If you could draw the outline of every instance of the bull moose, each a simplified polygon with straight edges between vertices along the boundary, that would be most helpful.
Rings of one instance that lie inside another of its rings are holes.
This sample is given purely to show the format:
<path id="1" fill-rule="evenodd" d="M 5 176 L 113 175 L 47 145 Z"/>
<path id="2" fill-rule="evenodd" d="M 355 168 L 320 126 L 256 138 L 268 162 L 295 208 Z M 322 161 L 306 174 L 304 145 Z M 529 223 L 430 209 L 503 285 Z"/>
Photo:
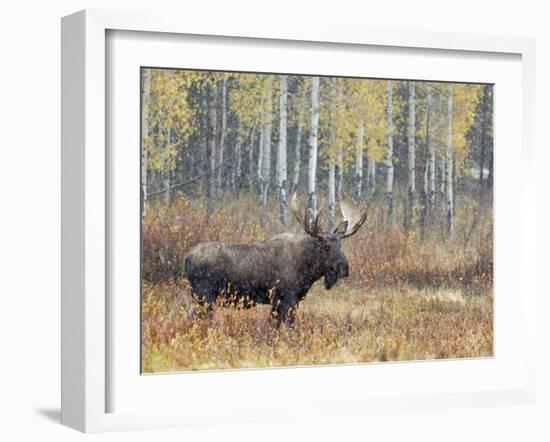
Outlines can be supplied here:
<path id="1" fill-rule="evenodd" d="M 285 323 L 292 325 L 299 302 L 303 299 L 312 285 L 323 276 L 325 289 L 331 289 L 339 278 L 349 277 L 349 263 L 341 248 L 341 240 L 355 234 L 366 220 L 367 210 L 362 211 L 347 201 L 341 201 L 340 206 L 344 220 L 333 231 L 322 231 L 317 211 L 311 223 L 308 220 L 306 208 L 302 217 L 295 194 L 290 203 L 291 211 L 304 229 L 305 234 L 285 233 L 275 235 L 263 241 L 246 244 L 228 244 L 220 242 L 208 242 L 200 244 L 191 249 L 184 261 L 184 269 L 190 285 L 194 302 L 200 306 L 201 311 L 211 312 L 212 305 L 219 297 L 241 303 L 247 307 L 259 304 L 271 304 L 273 316 L 277 317 L 277 324 Z M 348 229 L 353 221 L 353 226 Z"/>

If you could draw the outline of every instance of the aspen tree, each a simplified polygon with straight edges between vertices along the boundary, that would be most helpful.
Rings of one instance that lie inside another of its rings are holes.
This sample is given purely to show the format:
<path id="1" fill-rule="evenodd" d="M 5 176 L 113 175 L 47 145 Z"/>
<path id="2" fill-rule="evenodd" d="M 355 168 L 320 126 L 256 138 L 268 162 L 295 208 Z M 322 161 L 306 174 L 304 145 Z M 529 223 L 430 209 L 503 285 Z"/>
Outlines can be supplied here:
<path id="1" fill-rule="evenodd" d="M 298 188 L 300 176 L 301 164 L 301 152 L 302 144 L 305 107 L 305 104 L 307 97 L 305 84 L 302 84 L 301 91 L 296 105 L 298 114 L 296 126 L 296 137 L 294 147 L 294 162 L 292 184 L 292 193 L 296 193 Z"/>
<path id="2" fill-rule="evenodd" d="M 228 78 L 225 75 L 221 81 L 221 95 L 220 108 L 221 116 L 219 141 L 219 145 L 217 149 L 219 155 L 217 173 L 217 198 L 223 195 L 224 156 L 226 141 L 227 110 L 227 82 Z"/>
<path id="3" fill-rule="evenodd" d="M 207 155 L 209 159 L 208 179 L 209 183 L 208 187 L 207 204 L 207 213 L 208 217 L 212 217 L 214 210 L 214 200 L 216 197 L 216 177 L 215 173 L 216 169 L 216 162 L 217 154 L 216 150 L 217 126 L 216 95 L 216 89 L 215 85 L 210 85 L 209 104 L 209 123 L 210 127 L 209 148 Z"/>
<path id="4" fill-rule="evenodd" d="M 334 150 L 336 141 L 336 79 L 332 77 L 330 93 L 330 139 L 328 159 L 329 163 L 328 180 L 328 222 L 329 228 L 333 228 L 335 221 L 335 196 L 336 192 L 335 185 L 335 171 L 336 167 Z"/>
<path id="5" fill-rule="evenodd" d="M 387 104 L 386 108 L 387 128 L 387 147 L 385 159 L 386 169 L 386 224 L 391 227 L 393 215 L 393 185 L 394 177 L 393 154 L 393 89 L 392 80 L 387 80 Z"/>
<path id="6" fill-rule="evenodd" d="M 415 164 L 415 137 L 416 133 L 415 120 L 416 116 L 415 111 L 415 103 L 416 99 L 415 92 L 415 81 L 409 81 L 408 117 L 408 173 L 407 192 L 405 216 L 405 227 L 408 229 L 413 225 L 414 221 L 416 191 Z"/>
<path id="7" fill-rule="evenodd" d="M 446 153 L 446 172 L 445 176 L 446 186 L 446 206 L 447 228 L 448 234 L 452 235 L 454 227 L 453 186 L 453 117 L 453 86 L 450 82 L 448 85 L 447 107 L 448 123 L 448 135 Z"/>
<path id="8" fill-rule="evenodd" d="M 309 142 L 308 176 L 308 221 L 311 225 L 315 216 L 317 208 L 316 187 L 316 176 L 318 156 L 318 141 L 319 119 L 320 110 L 319 103 L 319 91 L 320 77 L 312 77 L 311 82 L 311 126 Z"/>
<path id="9" fill-rule="evenodd" d="M 279 115 L 280 119 L 279 130 L 279 139 L 277 157 L 277 181 L 279 193 L 280 219 L 281 223 L 286 227 L 288 214 L 286 188 L 287 184 L 287 79 L 286 75 L 279 75 L 280 85 L 280 92 Z"/>
<path id="10" fill-rule="evenodd" d="M 355 169 L 356 181 L 356 196 L 359 201 L 362 195 L 362 188 L 363 166 L 363 155 L 364 139 L 365 125 L 363 120 L 361 120 L 359 125 L 357 138 L 356 153 Z"/>
<path id="11" fill-rule="evenodd" d="M 149 134 L 149 126 L 150 116 L 149 105 L 151 90 L 151 79 L 152 73 L 151 69 L 145 68 L 141 70 L 142 76 L 142 102 L 141 119 L 142 123 L 141 148 L 141 187 L 142 209 L 142 217 L 146 216 L 147 208 L 147 185 L 148 163 L 148 150 L 147 145 Z"/>

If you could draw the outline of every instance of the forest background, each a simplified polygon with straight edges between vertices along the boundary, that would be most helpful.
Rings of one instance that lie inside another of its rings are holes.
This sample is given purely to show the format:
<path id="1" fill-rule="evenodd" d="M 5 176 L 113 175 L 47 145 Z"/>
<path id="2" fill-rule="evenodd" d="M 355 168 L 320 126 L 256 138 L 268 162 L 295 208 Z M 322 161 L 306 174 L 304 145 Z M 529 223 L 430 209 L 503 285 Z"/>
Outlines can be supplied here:
<path id="1" fill-rule="evenodd" d="M 142 363 L 145 371 L 370 361 L 374 360 L 485 356 L 492 354 L 492 289 L 493 85 L 159 69 L 141 69 L 142 132 Z M 327 229 L 339 222 L 338 201 L 345 196 L 369 207 L 367 227 L 344 249 L 350 260 L 352 277 L 329 293 L 315 287 L 302 307 L 302 325 L 290 334 L 266 329 L 264 311 L 220 312 L 213 324 L 187 322 L 183 314 L 189 302 L 182 270 L 183 258 L 191 247 L 203 241 L 252 242 L 282 231 L 299 231 L 299 227 L 289 215 L 288 202 L 294 192 L 301 197 L 311 218 L 319 208 Z M 308 338 L 314 328 L 316 339 Z"/>

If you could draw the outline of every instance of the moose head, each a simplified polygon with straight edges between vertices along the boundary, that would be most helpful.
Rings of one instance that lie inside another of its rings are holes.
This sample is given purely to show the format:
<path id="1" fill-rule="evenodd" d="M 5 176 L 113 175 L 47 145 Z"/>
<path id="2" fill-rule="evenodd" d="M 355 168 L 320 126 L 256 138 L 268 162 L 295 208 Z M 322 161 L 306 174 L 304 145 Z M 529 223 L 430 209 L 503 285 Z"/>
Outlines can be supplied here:
<path id="1" fill-rule="evenodd" d="M 323 231 L 320 221 L 320 211 L 316 211 L 312 219 L 308 222 L 308 211 L 307 206 L 303 211 L 303 217 L 297 199 L 296 194 L 294 194 L 291 200 L 291 210 L 293 214 L 306 233 L 317 240 L 319 244 L 320 260 L 324 277 L 325 288 L 329 289 L 333 287 L 339 278 L 343 278 L 349 276 L 349 263 L 341 248 L 341 241 L 354 235 L 366 221 L 368 207 L 361 211 L 357 206 L 345 200 L 341 200 L 339 205 L 344 219 L 338 226 L 331 231 Z"/>

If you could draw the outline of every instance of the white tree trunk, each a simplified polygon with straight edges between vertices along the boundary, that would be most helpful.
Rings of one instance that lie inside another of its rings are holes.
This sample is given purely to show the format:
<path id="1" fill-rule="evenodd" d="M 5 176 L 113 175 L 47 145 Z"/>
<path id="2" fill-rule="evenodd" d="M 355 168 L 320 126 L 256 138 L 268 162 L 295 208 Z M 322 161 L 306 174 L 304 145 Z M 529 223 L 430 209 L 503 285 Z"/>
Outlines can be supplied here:
<path id="1" fill-rule="evenodd" d="M 209 124 L 210 128 L 209 135 L 209 159 L 208 180 L 207 211 L 208 217 L 212 216 L 214 211 L 214 200 L 216 197 L 216 164 L 217 154 L 216 150 L 217 130 L 216 92 L 216 87 L 212 85 L 210 86 L 209 103 L 209 117 L 210 121 Z"/>
<path id="2" fill-rule="evenodd" d="M 385 159 L 387 173 L 386 186 L 386 220 L 388 226 L 392 224 L 393 210 L 393 183 L 394 177 L 393 154 L 393 95 L 392 80 L 387 80 L 387 113 L 386 117 L 388 144 Z"/>
<path id="3" fill-rule="evenodd" d="M 432 148 L 431 144 L 431 89 L 429 85 L 426 85 L 427 96 L 426 99 L 426 116 L 424 157 L 425 159 L 424 164 L 421 209 L 421 238 L 423 241 L 425 234 L 428 213 L 431 208 L 430 180 L 431 172 L 431 152 Z"/>
<path id="4" fill-rule="evenodd" d="M 287 184 L 287 77 L 284 75 L 280 75 L 280 107 L 279 114 L 280 118 L 279 131 L 279 139 L 277 159 L 277 181 L 279 189 L 280 213 L 280 221 L 286 227 L 288 215 L 286 190 Z"/>
<path id="5" fill-rule="evenodd" d="M 151 78 L 152 74 L 151 69 L 144 68 L 143 73 L 143 80 L 142 113 L 141 117 L 142 121 L 141 150 L 141 187 L 142 209 L 142 217 L 146 216 L 147 208 L 147 181 L 148 159 L 148 152 L 146 144 L 149 134 L 149 122 L 150 118 L 149 111 L 149 105 L 151 86 Z"/>
<path id="6" fill-rule="evenodd" d="M 365 122 L 361 121 L 359 126 L 356 150 L 356 162 L 355 166 L 356 182 L 356 196 L 358 200 L 361 198 L 362 190 L 363 164 L 363 154 L 364 132 L 364 123 Z"/>
<path id="7" fill-rule="evenodd" d="M 164 199 L 164 203 L 168 206 L 170 202 L 170 194 L 171 176 L 170 163 L 167 157 L 168 144 L 171 144 L 173 137 L 173 132 L 171 128 L 167 130 L 165 138 L 166 140 L 163 148 L 162 161 L 162 189 L 165 190 L 163 194 Z"/>
<path id="8" fill-rule="evenodd" d="M 331 229 L 334 225 L 335 221 L 335 197 L 336 193 L 335 182 L 335 171 L 336 167 L 335 160 L 335 154 L 334 149 L 336 141 L 336 78 L 332 78 L 331 99 L 330 126 L 330 143 L 328 181 L 328 224 Z"/>
<path id="9" fill-rule="evenodd" d="M 429 89 L 427 99 L 427 148 L 429 157 L 428 180 L 429 184 L 428 185 L 429 189 L 428 192 L 429 206 L 431 211 L 433 212 L 435 208 L 436 188 L 436 160 L 435 147 L 432 141 L 431 136 L 431 123 L 432 101 L 432 94 L 431 89 Z"/>
<path id="10" fill-rule="evenodd" d="M 295 148 L 294 153 L 295 151 L 293 178 L 293 183 L 292 185 L 293 193 L 297 191 L 299 182 L 301 163 L 301 151 L 302 135 L 303 131 L 300 123 L 297 129 L 297 134 Z"/>
<path id="11" fill-rule="evenodd" d="M 316 176 L 318 153 L 318 139 L 319 117 L 320 112 L 319 103 L 319 85 L 320 81 L 319 77 L 313 77 L 311 80 L 311 105 L 312 109 L 311 118 L 311 130 L 309 144 L 308 178 L 308 222 L 311 223 L 314 219 L 317 207 L 316 196 Z"/>
<path id="12" fill-rule="evenodd" d="M 209 114 L 208 99 L 209 89 L 205 86 L 201 92 L 201 106 L 202 108 L 201 113 L 202 115 L 200 123 L 201 138 L 200 167 L 203 177 L 200 181 L 201 189 L 201 193 L 205 195 L 208 199 L 209 189 L 209 167 L 208 163 L 209 141 L 208 139 L 209 135 Z"/>
<path id="13" fill-rule="evenodd" d="M 446 204 L 447 226 L 448 234 L 452 236 L 454 228 L 454 218 L 453 195 L 453 151 L 452 132 L 453 110 L 453 87 L 452 83 L 448 83 L 448 126 L 446 156 Z"/>
<path id="14" fill-rule="evenodd" d="M 253 146 L 255 145 L 256 139 L 256 135 L 257 127 L 255 126 L 251 129 L 251 133 L 248 145 L 248 150 L 247 179 L 247 186 L 249 191 L 252 192 L 254 180 L 253 175 L 254 177 L 253 169 L 254 171 L 254 150 Z"/>
<path id="15" fill-rule="evenodd" d="M 221 196 L 223 193 L 224 161 L 225 141 L 226 131 L 227 109 L 227 76 L 222 80 L 221 101 L 221 120 L 220 137 L 218 151 L 219 157 L 218 161 L 217 178 L 217 183 L 218 195 L 216 196 Z"/>
<path id="16" fill-rule="evenodd" d="M 258 143 L 257 171 L 257 178 L 256 183 L 258 195 L 258 201 L 261 206 L 263 191 L 263 167 L 264 153 L 263 155 L 265 136 L 265 125 L 264 121 L 263 121 L 265 117 L 264 112 L 265 112 L 264 105 L 264 101 L 262 98 L 261 103 L 261 110 L 262 114 L 260 124 L 260 131 Z"/>
<path id="17" fill-rule="evenodd" d="M 337 157 L 336 159 L 337 163 L 336 186 L 336 192 L 338 198 L 342 198 L 343 190 L 343 147 L 340 143 L 337 148 Z"/>
<path id="18" fill-rule="evenodd" d="M 302 142 L 304 109 L 306 98 L 306 89 L 304 86 L 303 91 L 303 95 L 298 105 L 299 106 L 299 110 L 296 141 L 294 152 L 294 167 L 292 185 L 292 193 L 296 193 L 299 183 L 301 164 L 301 146 Z"/>
<path id="19" fill-rule="evenodd" d="M 239 123 L 237 126 L 237 137 L 235 145 L 234 157 L 234 166 L 232 180 L 232 186 L 234 191 L 238 197 L 240 190 L 241 186 L 242 166 L 242 136 Z"/>
<path id="20" fill-rule="evenodd" d="M 412 225 L 414 220 L 415 202 L 416 193 L 415 182 L 415 136 L 416 132 L 415 121 L 415 82 L 410 80 L 409 85 L 408 122 L 408 175 L 407 198 L 407 207 L 405 215 L 405 225 L 408 229 Z"/>
<path id="21" fill-rule="evenodd" d="M 445 198 L 446 188 L 446 155 L 441 154 L 439 160 L 439 195 L 440 195 L 439 199 L 441 207 L 443 212 L 445 211 L 445 206 L 446 202 Z"/>
<path id="22" fill-rule="evenodd" d="M 368 173 L 367 178 L 367 185 L 368 195 L 370 199 L 374 196 L 376 187 L 376 163 L 374 159 L 368 157 L 367 168 Z"/>
<path id="23" fill-rule="evenodd" d="M 424 151 L 425 157 L 425 164 L 423 174 L 423 184 L 422 188 L 423 200 L 423 204 L 427 207 L 428 203 L 429 187 L 430 152 L 430 107 L 431 93 L 427 85 L 426 112 L 425 135 L 425 147 Z"/>
<path id="24" fill-rule="evenodd" d="M 263 149 L 262 172 L 262 180 L 263 184 L 262 193 L 262 208 L 265 209 L 267 202 L 267 198 L 271 173 L 271 148 L 272 126 L 272 86 L 270 85 L 268 90 L 265 114 L 266 118 L 265 123 Z"/>
<path id="25" fill-rule="evenodd" d="M 328 189 L 328 224 L 331 229 L 335 223 L 335 203 L 336 197 L 335 176 L 335 161 L 332 155 L 329 159 Z"/>
<path id="26" fill-rule="evenodd" d="M 342 142 L 339 142 L 337 147 L 336 158 L 336 168 L 337 166 L 336 175 L 336 194 L 337 198 L 341 199 L 343 195 L 343 169 L 344 165 L 343 146 Z M 337 97 L 340 97 L 342 93 L 342 88 L 341 83 L 338 83 L 335 79 L 335 88 L 334 92 Z"/>
<path id="27" fill-rule="evenodd" d="M 481 100 L 482 109 L 481 114 L 480 141 L 480 152 L 479 181 L 480 187 L 483 186 L 485 165 L 485 158 L 488 153 L 487 144 L 487 128 L 490 116 L 489 117 L 490 95 L 491 85 L 485 85 L 483 88 L 483 94 Z"/>
<path id="28" fill-rule="evenodd" d="M 443 219 L 446 215 L 445 216 L 446 208 L 446 201 L 445 197 L 446 191 L 446 152 L 444 151 L 436 156 L 436 160 L 438 171 L 438 176 L 439 182 L 435 185 L 438 189 L 439 195 L 439 201 L 440 207 L 442 214 Z M 446 108 L 448 104 L 446 95 L 441 92 L 440 96 L 438 112 L 443 115 Z M 443 128 L 441 131 L 441 139 L 439 140 L 442 146 L 446 148 L 446 143 L 447 141 L 445 131 Z"/>

